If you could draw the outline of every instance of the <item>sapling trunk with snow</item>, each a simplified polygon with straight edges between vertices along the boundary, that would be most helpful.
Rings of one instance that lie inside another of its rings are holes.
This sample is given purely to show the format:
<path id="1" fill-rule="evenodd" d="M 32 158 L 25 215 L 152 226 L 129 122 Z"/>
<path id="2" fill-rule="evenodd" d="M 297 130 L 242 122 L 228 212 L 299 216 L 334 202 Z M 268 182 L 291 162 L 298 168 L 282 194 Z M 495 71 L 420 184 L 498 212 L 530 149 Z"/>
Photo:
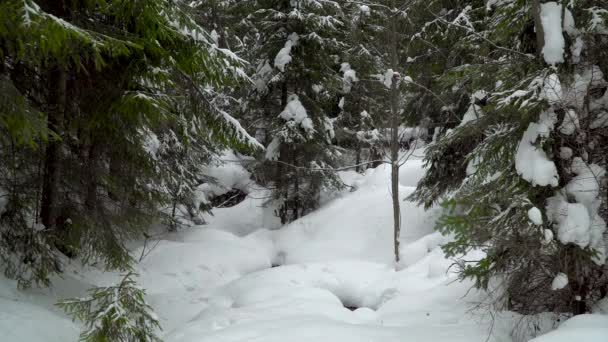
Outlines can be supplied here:
<path id="1" fill-rule="evenodd" d="M 399 108 L 399 94 L 398 87 L 399 75 L 393 71 L 391 76 L 390 99 L 390 151 L 391 173 L 391 191 L 393 212 L 394 230 L 394 237 L 393 235 L 395 261 L 400 262 L 399 251 L 399 240 L 401 225 L 400 219 L 399 178 L 399 127 L 400 123 Z M 389 42 L 390 56 L 390 63 L 393 70 L 397 70 L 398 63 L 397 46 L 398 45 L 396 27 L 397 13 L 391 13 L 390 18 Z M 395 9 L 395 0 L 391 1 L 391 8 Z"/>
<path id="2" fill-rule="evenodd" d="M 398 101 L 397 97 L 398 95 L 396 83 L 394 79 L 391 88 L 391 128 L 390 151 L 391 173 L 391 189 L 394 225 L 394 234 L 393 238 L 394 242 L 394 247 L 395 261 L 400 262 L 399 253 L 400 219 L 399 186 L 399 160 L 398 156 L 399 148 L 399 128 Z"/>

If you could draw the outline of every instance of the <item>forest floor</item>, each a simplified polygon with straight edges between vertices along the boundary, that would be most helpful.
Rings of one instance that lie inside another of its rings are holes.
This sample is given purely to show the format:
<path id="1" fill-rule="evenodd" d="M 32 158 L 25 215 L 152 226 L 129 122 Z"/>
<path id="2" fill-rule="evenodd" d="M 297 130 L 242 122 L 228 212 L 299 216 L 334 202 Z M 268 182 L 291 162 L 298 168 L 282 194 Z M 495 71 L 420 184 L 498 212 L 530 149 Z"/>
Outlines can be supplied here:
<path id="1" fill-rule="evenodd" d="M 440 246 L 447 239 L 432 229 L 440 210 L 425 211 L 408 201 L 402 201 L 401 263 L 393 263 L 392 223 L 389 168 L 385 165 L 361 174 L 345 171 L 340 175 L 350 187 L 337 194 L 325 195 L 320 209 L 284 227 L 279 227 L 271 213 L 262 207 L 267 193 L 263 190 L 252 190 L 246 200 L 231 208 L 216 209 L 206 224 L 161 236 L 147 243 L 143 254 L 141 244 L 133 246 L 134 257 L 144 256 L 137 269 L 149 302 L 159 316 L 163 329 L 161 335 L 166 342 L 334 342 L 473 341 L 512 342 L 512 325 L 520 320 L 516 314 L 471 309 L 487 299 L 485 294 L 471 289 L 472 283 L 459 281 L 451 268 L 453 262 L 445 258 Z M 0 329 L 2 341 L 76 341 L 81 326 L 71 321 L 52 304 L 60 298 L 82 296 L 88 287 L 108 285 L 120 279 L 120 274 L 104 272 L 92 267 L 68 264 L 63 278 L 55 279 L 53 289 L 17 291 L 14 282 L 0 277 Z M 412 157 L 401 169 L 400 198 L 406 199 L 424 172 L 420 158 Z M 591 335 L 559 334 L 550 339 L 540 337 L 541 342 L 570 341 L 574 336 L 582 341 L 608 341 L 608 330 L 588 329 Z M 589 315 L 582 324 L 608 327 L 608 316 Z M 539 319 L 540 330 L 549 330 L 548 320 Z M 580 324 L 573 324 L 574 328 L 566 331 L 580 332 Z M 466 257 L 473 259 L 481 257 L 478 252 Z"/>

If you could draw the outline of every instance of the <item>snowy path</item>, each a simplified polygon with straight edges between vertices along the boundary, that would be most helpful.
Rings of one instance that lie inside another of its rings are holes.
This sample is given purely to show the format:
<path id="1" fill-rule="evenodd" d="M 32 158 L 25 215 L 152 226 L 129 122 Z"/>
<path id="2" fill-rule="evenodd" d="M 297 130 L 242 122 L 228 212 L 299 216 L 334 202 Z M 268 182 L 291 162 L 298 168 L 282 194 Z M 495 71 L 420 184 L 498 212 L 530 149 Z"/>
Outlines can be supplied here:
<path id="1" fill-rule="evenodd" d="M 448 337 L 453 341 L 477 341 L 485 332 L 483 326 L 478 326 L 476 318 L 465 315 L 466 303 L 458 300 L 453 291 L 437 291 L 440 286 L 420 286 L 420 272 L 396 272 L 384 265 L 357 261 L 328 263 L 290 265 L 252 273 L 220 289 L 209 301 L 209 307 L 198 315 L 189 323 L 168 335 L 168 341 L 336 341 L 381 341 L 392 342 L 403 341 L 406 336 L 419 341 L 443 341 Z M 361 307 L 352 312 L 343 306 Z M 459 287 L 457 291 L 463 291 L 467 288 Z"/>
<path id="2" fill-rule="evenodd" d="M 466 312 L 475 296 L 464 297 L 471 284 L 453 283 L 454 275 L 446 272 L 451 263 L 444 258 L 439 246 L 444 239 L 432 229 L 437 211 L 426 212 L 410 203 L 403 201 L 404 232 L 402 240 L 402 256 L 404 261 L 396 272 L 392 260 L 390 198 L 388 191 L 388 169 L 381 167 L 363 176 L 352 173 L 342 174 L 358 190 L 347 192 L 325 204 L 321 209 L 279 230 L 259 229 L 250 222 L 264 222 L 264 213 L 258 200 L 248 200 L 232 208 L 216 210 L 208 225 L 171 236 L 171 241 L 163 241 L 142 263 L 142 278 L 152 303 L 163 320 L 167 341 L 194 342 L 243 342 L 247 341 L 342 342 L 443 341 L 485 341 L 489 332 L 486 319 Z M 402 196 L 408 196 L 421 173 L 420 161 L 413 161 L 402 172 Z"/>

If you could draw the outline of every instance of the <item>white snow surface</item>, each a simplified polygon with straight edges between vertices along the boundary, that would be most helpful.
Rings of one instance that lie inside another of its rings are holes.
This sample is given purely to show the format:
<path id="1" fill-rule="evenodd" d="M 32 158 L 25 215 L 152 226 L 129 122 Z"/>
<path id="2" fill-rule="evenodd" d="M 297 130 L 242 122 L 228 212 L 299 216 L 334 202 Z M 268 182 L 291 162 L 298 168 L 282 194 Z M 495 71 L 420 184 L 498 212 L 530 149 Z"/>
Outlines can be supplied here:
<path id="1" fill-rule="evenodd" d="M 284 227 L 280 227 L 270 208 L 263 208 L 268 193 L 250 184 L 249 198 L 233 207 L 217 209 L 204 226 L 197 226 L 175 233 L 159 233 L 156 240 L 148 241 L 142 262 L 136 266 L 141 286 L 146 288 L 148 301 L 159 316 L 163 329 L 160 335 L 167 342 L 341 342 L 463 341 L 511 342 L 510 326 L 504 322 L 493 327 L 490 315 L 469 311 L 470 307 L 485 297 L 481 292 L 469 291 L 472 283 L 458 281 L 455 274 L 448 271 L 452 261 L 445 258 L 439 246 L 449 240 L 432 230 L 440 209 L 425 210 L 402 200 L 401 264 L 394 265 L 392 251 L 392 226 L 389 167 L 384 165 L 361 174 L 351 171 L 339 173 L 354 190 L 331 195 L 320 209 Z M 82 296 L 88 287 L 109 285 L 121 279 L 119 274 L 67 263 L 63 277 L 54 279 L 55 287 L 44 290 L 17 291 L 15 283 L 0 276 L 0 330 L 3 341 L 76 341 L 81 326 L 71 321 L 52 304 L 60 298 Z M 556 331 L 539 338 L 534 342 L 553 342 L 570 341 L 567 336 L 575 336 L 581 341 L 606 341 L 606 317 L 597 313 L 568 321 Z M 402 199 L 411 193 L 424 172 L 418 150 L 400 170 L 400 195 Z M 142 246 L 133 245 L 133 255 L 138 258 L 142 253 Z M 473 252 L 468 259 L 480 259 L 480 252 Z"/>
<path id="2" fill-rule="evenodd" d="M 567 286 L 569 282 L 568 279 L 567 275 L 563 273 L 558 273 L 555 277 L 553 281 L 551 286 L 552 290 L 558 290 L 562 289 Z"/>
<path id="3" fill-rule="evenodd" d="M 544 32 L 544 46 L 542 52 L 545 62 L 550 65 L 553 65 L 564 62 L 564 51 L 565 41 L 562 32 L 562 5 L 555 2 L 547 2 L 541 4 L 540 16 Z"/>
<path id="4" fill-rule="evenodd" d="M 543 97 L 547 100 L 550 105 L 556 104 L 563 100 L 563 92 L 561 82 L 558 75 L 554 73 L 549 75 L 543 79 Z"/>
<path id="5" fill-rule="evenodd" d="M 553 236 L 553 231 L 549 229 L 544 229 L 544 238 L 542 242 L 545 245 L 549 244 L 553 241 L 554 235 Z"/>
<path id="6" fill-rule="evenodd" d="M 550 132 L 554 129 L 556 118 L 555 112 L 545 112 L 541 114 L 538 122 L 530 123 L 520 142 L 516 153 L 515 164 L 517 172 L 522 178 L 536 186 L 536 185 L 545 186 L 549 185 L 556 187 L 559 183 L 557 169 L 553 161 L 549 160 L 546 154 L 541 148 L 536 146 L 537 139 L 543 137 L 548 137 Z"/>
<path id="7" fill-rule="evenodd" d="M 281 141 L 279 137 L 274 137 L 272 141 L 271 141 L 266 149 L 265 156 L 266 159 L 271 160 L 276 160 L 280 155 L 280 151 Z"/>
<path id="8" fill-rule="evenodd" d="M 385 73 L 382 78 L 382 81 L 386 88 L 390 89 L 391 88 L 393 83 L 393 79 L 396 73 L 392 70 L 394 69 L 387 69 Z"/>
<path id="9" fill-rule="evenodd" d="M 360 11 L 366 15 L 370 15 L 370 7 L 366 5 L 360 5 L 359 10 L 360 8 Z"/>
<path id="10" fill-rule="evenodd" d="M 340 70 L 343 74 L 343 91 L 344 93 L 348 93 L 351 91 L 353 83 L 358 81 L 358 78 L 356 74 L 356 71 L 352 69 L 349 63 L 342 63 L 341 66 Z"/>
<path id="11" fill-rule="evenodd" d="M 203 168 L 202 172 L 204 176 L 211 178 L 213 182 L 203 184 L 198 189 L 209 196 L 215 196 L 224 194 L 234 189 L 238 189 L 247 192 L 247 186 L 251 181 L 250 179 L 251 175 L 241 164 L 244 160 L 238 156 L 231 150 L 224 150 L 216 162 Z"/>
<path id="12" fill-rule="evenodd" d="M 540 210 L 536 207 L 533 207 L 528 210 L 528 217 L 531 222 L 536 225 L 542 225 L 543 223 L 542 215 Z"/>
<path id="13" fill-rule="evenodd" d="M 582 248 L 591 247 L 598 253 L 592 259 L 599 265 L 604 264 L 608 253 L 603 235 L 607 227 L 605 221 L 597 214 L 601 204 L 600 193 L 600 187 L 603 182 L 606 170 L 595 164 L 588 164 L 580 157 L 574 157 L 570 166 L 570 171 L 575 175 L 565 187 L 559 191 L 552 197 L 548 199 L 546 207 L 549 220 L 553 222 L 557 228 L 557 237 L 563 243 L 573 243 Z M 575 199 L 575 203 L 569 203 L 567 198 Z"/>
<path id="14" fill-rule="evenodd" d="M 567 193 L 575 198 L 578 203 L 581 203 L 588 207 L 592 212 L 596 212 L 601 203 L 599 197 L 602 180 L 606 172 L 607 171 L 600 166 L 595 164 L 588 164 L 579 157 L 575 157 L 572 161 L 571 170 L 576 176 L 567 184 L 566 189 Z"/>
<path id="15" fill-rule="evenodd" d="M 481 112 L 481 107 L 473 103 L 469 106 L 462 119 L 459 125 L 460 126 L 464 126 L 466 123 L 479 119 L 483 114 L 482 110 Z"/>
<path id="16" fill-rule="evenodd" d="M 286 121 L 290 121 L 291 120 L 300 125 L 306 132 L 310 133 L 314 132 L 314 126 L 312 121 L 309 117 L 307 112 L 305 108 L 302 104 L 297 95 L 292 95 L 288 98 L 288 102 L 285 108 L 280 114 L 279 116 Z"/>
<path id="17" fill-rule="evenodd" d="M 57 309 L 53 308 L 51 300 L 45 300 L 44 296 L 28 293 L 22 293 L 16 290 L 16 282 L 7 279 L 0 275 L 0 340 L 10 342 L 32 341 L 33 342 L 42 341 L 53 342 L 76 341 L 80 328 L 78 324 L 74 323 L 68 318 L 63 316 Z"/>
<path id="18" fill-rule="evenodd" d="M 553 331 L 534 339 L 529 342 L 570 342 L 574 341 L 595 342 L 604 342 L 608 340 L 608 315 L 587 314 L 576 316 L 561 324 L 557 330 Z"/>
<path id="19" fill-rule="evenodd" d="M 289 35 L 287 40 L 284 46 L 278 53 L 275 57 L 274 62 L 274 66 L 278 68 L 281 72 L 285 72 L 285 66 L 292 61 L 291 51 L 294 46 L 298 44 L 299 38 L 298 34 L 294 32 Z"/>
<path id="20" fill-rule="evenodd" d="M 582 204 L 578 203 L 568 203 L 566 198 L 561 194 L 557 194 L 547 200 L 547 215 L 552 222 L 556 223 L 557 227 L 557 236 L 560 241 L 565 244 L 570 243 L 576 244 L 583 248 L 587 247 L 590 242 L 590 237 L 591 219 L 586 207 Z"/>

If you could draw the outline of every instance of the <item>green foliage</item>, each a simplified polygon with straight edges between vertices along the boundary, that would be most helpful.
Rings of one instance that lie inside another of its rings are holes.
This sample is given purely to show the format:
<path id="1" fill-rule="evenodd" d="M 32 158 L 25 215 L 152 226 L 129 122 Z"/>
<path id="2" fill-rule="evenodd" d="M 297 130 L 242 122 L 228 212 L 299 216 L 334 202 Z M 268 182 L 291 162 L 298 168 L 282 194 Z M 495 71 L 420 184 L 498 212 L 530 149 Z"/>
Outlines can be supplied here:
<path id="1" fill-rule="evenodd" d="M 556 113 L 558 120 L 553 131 L 535 141 L 534 146 L 545 153 L 557 167 L 562 188 L 572 177 L 569 160 L 558 160 L 560 147 L 569 146 L 591 162 L 605 165 L 603 159 L 587 155 L 586 139 L 601 133 L 589 131 L 567 135 L 559 130 L 565 111 L 576 106 L 567 99 L 575 81 L 589 65 L 599 65 L 602 71 L 606 72 L 599 46 L 606 44 L 590 38 L 585 16 L 591 3 L 583 2 L 568 7 L 575 17 L 577 31 L 564 32 L 567 45 L 577 41 L 587 54 L 578 63 L 567 47 L 565 56 L 566 62 L 556 67 L 546 66 L 538 48 L 533 12 L 530 1 L 516 1 L 497 3 L 487 8 L 485 3 L 467 0 L 455 6 L 444 7 L 441 0 L 429 3 L 417 2 L 410 9 L 422 7 L 411 19 L 414 27 L 424 27 L 413 39 L 410 47 L 412 76 L 436 95 L 415 95 L 410 109 L 426 113 L 438 127 L 434 142 L 426 149 L 425 160 L 428 171 L 410 198 L 427 208 L 440 202 L 445 209 L 436 229 L 454 239 L 442 246 L 447 256 L 459 259 L 456 264 L 461 278 L 473 280 L 478 288 L 488 289 L 493 279 L 500 279 L 505 291 L 494 304 L 523 313 L 536 313 L 549 310 L 581 313 L 600 297 L 605 275 L 591 259 L 589 249 L 562 243 L 559 239 L 546 241 L 546 234 L 557 234 L 557 224 L 546 216 L 547 199 L 554 196 L 556 188 L 536 186 L 522 179 L 515 167 L 515 157 L 524 132 L 546 112 Z M 562 100 L 559 104 L 549 102 L 544 91 L 545 79 L 556 73 L 561 81 Z M 568 293 L 551 291 L 551 283 L 557 272 L 564 272 L 573 280 Z M 543 212 L 543 225 L 537 226 L 530 222 L 528 211 L 532 206 Z M 480 250 L 484 255 L 478 260 L 466 260 L 468 253 Z M 479 115 L 465 124 L 459 119 L 472 111 Z M 576 291 L 588 301 L 579 306 L 573 298 Z M 591 99 L 596 96 L 591 91 L 576 93 L 577 97 Z M 583 117 L 588 108 L 577 108 L 581 127 L 585 125 Z M 438 17 L 439 8 L 450 8 Z"/>
<path id="2" fill-rule="evenodd" d="M 282 221 L 286 223 L 305 215 L 318 206 L 320 192 L 324 189 L 336 189 L 342 185 L 332 168 L 336 166 L 337 152 L 331 141 L 335 138 L 332 119 L 338 112 L 337 95 L 342 87 L 339 56 L 344 44 L 344 26 L 342 9 L 336 1 L 298 1 L 264 0 L 253 1 L 228 2 L 224 8 L 213 2 L 205 4 L 214 8 L 216 15 L 211 17 L 220 29 L 224 24 L 217 18 L 219 13 L 225 13 L 228 17 L 240 14 L 238 28 L 239 42 L 250 62 L 253 83 L 241 105 L 243 121 L 257 130 L 263 144 L 276 153 L 263 156 L 254 170 L 255 176 L 261 183 L 273 189 L 271 202 Z M 297 121 L 279 116 L 295 97 L 302 104 L 310 121 L 310 127 L 306 128 Z M 275 56 L 289 45 L 290 61 L 283 66 L 275 65 Z"/>
<path id="3" fill-rule="evenodd" d="M 0 251 L 7 275 L 20 279 L 23 287 L 35 283 L 48 286 L 50 275 L 61 271 L 59 253 L 89 263 L 101 262 L 106 268 L 126 270 L 133 261 L 125 246 L 129 240 L 141 238 L 151 222 L 170 218 L 171 214 L 166 208 L 176 204 L 188 206 L 196 216 L 201 206 L 192 199 L 201 177 L 200 171 L 222 148 L 234 147 L 253 152 L 261 147 L 219 103 L 217 93 L 245 78 L 243 69 L 245 63 L 229 50 L 217 47 L 207 32 L 195 22 L 189 7 L 181 2 L 158 0 L 147 1 L 121 0 L 53 1 L 10 0 L 0 3 L 0 161 L 3 174 L 0 178 L 0 192 L 7 192 L 8 210 L 0 216 Z"/>
<path id="4" fill-rule="evenodd" d="M 0 108 L 3 112 L 0 112 L 0 128 L 5 131 L 11 141 L 18 145 L 26 144 L 33 148 L 37 147 L 39 141 L 48 139 L 50 133 L 46 126 L 45 119 L 42 114 L 30 106 L 26 100 L 13 85 L 11 80 L 5 75 L 0 75 Z M 54 136 L 51 138 L 58 138 Z"/>
<path id="5" fill-rule="evenodd" d="M 64 300 L 56 304 L 69 315 L 85 324 L 86 328 L 80 335 L 80 341 L 97 342 L 116 341 L 125 342 L 138 341 L 145 342 L 162 341 L 157 335 L 160 325 L 157 317 L 150 306 L 145 302 L 145 291 L 137 286 L 136 282 L 132 279 L 135 274 L 128 272 L 119 284 L 107 287 L 97 287 L 89 290 L 89 296 L 84 298 L 76 298 Z"/>

